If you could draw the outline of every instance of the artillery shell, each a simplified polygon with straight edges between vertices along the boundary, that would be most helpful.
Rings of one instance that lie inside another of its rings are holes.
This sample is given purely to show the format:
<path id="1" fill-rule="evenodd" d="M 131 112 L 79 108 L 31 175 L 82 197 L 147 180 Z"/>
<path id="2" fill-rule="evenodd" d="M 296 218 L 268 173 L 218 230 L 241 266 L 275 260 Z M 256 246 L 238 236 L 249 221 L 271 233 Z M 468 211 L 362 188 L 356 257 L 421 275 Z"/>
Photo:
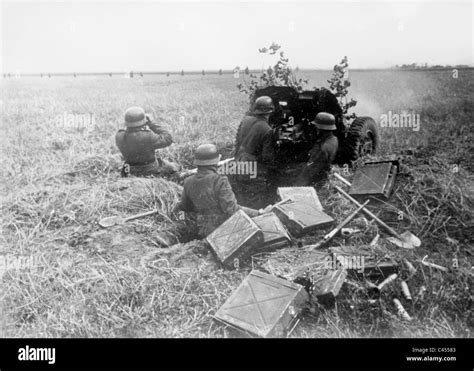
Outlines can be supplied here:
<path id="1" fill-rule="evenodd" d="M 444 272 L 448 272 L 448 268 L 444 267 L 434 263 L 427 262 L 422 260 L 421 263 L 426 266 L 440 270 Z"/>
<path id="2" fill-rule="evenodd" d="M 415 274 L 416 272 L 416 270 L 412 263 L 410 262 L 405 258 L 404 260 L 403 260 L 407 268 L 411 274 Z"/>
<path id="3" fill-rule="evenodd" d="M 370 289 L 378 289 L 378 286 L 375 284 L 369 281 L 366 284 L 367 288 Z"/>
<path id="4" fill-rule="evenodd" d="M 412 299 L 412 297 L 407 283 L 405 282 L 407 281 L 402 281 L 401 284 L 402 292 L 406 299 L 411 301 Z"/>
<path id="5" fill-rule="evenodd" d="M 417 295 L 417 300 L 420 299 L 422 299 L 427 289 L 425 285 L 421 286 Z"/>
<path id="6" fill-rule="evenodd" d="M 393 301 L 395 305 L 397 308 L 398 315 L 407 321 L 411 321 L 412 319 L 410 315 L 408 313 L 404 308 L 401 303 L 398 299 L 394 298 Z"/>
<path id="7" fill-rule="evenodd" d="M 377 245 L 378 241 L 380 237 L 380 236 L 378 233 L 372 240 L 369 245 L 369 246 L 373 246 Z"/>
<path id="8" fill-rule="evenodd" d="M 378 289 L 381 291 L 384 286 L 392 282 L 396 279 L 398 275 L 395 273 L 393 274 L 392 274 L 386 279 L 378 285 Z"/>

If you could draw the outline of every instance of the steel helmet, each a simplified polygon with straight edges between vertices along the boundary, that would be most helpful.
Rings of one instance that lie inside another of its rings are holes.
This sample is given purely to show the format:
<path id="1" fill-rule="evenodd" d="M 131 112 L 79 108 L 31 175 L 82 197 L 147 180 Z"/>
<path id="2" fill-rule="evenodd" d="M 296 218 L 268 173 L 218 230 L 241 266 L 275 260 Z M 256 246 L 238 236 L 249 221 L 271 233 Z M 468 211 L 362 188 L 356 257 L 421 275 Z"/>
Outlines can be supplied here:
<path id="1" fill-rule="evenodd" d="M 217 151 L 217 147 L 213 144 L 202 144 L 196 149 L 195 154 L 194 165 L 199 166 L 206 166 L 217 165 L 220 160 L 221 156 Z"/>
<path id="2" fill-rule="evenodd" d="M 316 116 L 314 121 L 313 122 L 316 126 L 318 129 L 323 130 L 331 131 L 336 130 L 335 122 L 335 118 L 332 114 L 324 112 L 319 112 Z"/>
<path id="3" fill-rule="evenodd" d="M 272 99 L 268 96 L 262 96 L 258 98 L 257 98 L 254 104 L 254 108 L 253 113 L 256 114 L 269 114 L 273 112 L 274 112 L 274 105 Z"/>
<path id="4" fill-rule="evenodd" d="M 125 116 L 125 121 L 124 123 L 126 127 L 130 128 L 139 127 L 145 124 L 146 122 L 146 115 L 144 109 L 140 107 L 131 107 L 127 109 L 124 116 Z"/>

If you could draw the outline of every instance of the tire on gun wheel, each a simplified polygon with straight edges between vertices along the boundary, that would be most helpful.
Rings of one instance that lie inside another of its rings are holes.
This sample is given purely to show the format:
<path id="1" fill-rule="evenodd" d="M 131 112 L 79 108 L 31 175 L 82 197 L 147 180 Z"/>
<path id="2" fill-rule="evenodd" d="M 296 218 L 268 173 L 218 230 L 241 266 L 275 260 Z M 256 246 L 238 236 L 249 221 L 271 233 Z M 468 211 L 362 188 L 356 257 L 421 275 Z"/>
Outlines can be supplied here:
<path id="1" fill-rule="evenodd" d="M 375 154 L 379 145 L 379 134 L 377 126 L 374 120 L 369 117 L 357 117 L 352 123 L 348 130 L 346 139 L 344 140 L 343 149 L 341 155 L 341 163 L 346 163 L 351 164 L 351 162 L 369 154 Z"/>

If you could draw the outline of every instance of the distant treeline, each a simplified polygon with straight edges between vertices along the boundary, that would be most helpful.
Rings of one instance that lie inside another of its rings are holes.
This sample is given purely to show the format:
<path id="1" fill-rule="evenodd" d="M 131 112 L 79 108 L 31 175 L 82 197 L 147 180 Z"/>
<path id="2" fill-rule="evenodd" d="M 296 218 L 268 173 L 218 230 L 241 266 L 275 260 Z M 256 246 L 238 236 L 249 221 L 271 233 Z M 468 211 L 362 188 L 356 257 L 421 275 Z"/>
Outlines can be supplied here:
<path id="1" fill-rule="evenodd" d="M 417 69 L 428 70 L 434 70 L 455 69 L 469 69 L 474 68 L 468 65 L 428 65 L 427 63 L 423 64 L 411 63 L 413 64 L 408 64 L 396 65 L 395 67 L 396 69 L 411 70 Z"/>
<path id="2" fill-rule="evenodd" d="M 79 76 L 121 76 L 131 78 L 138 77 L 142 77 L 145 75 L 163 75 L 167 76 L 176 75 L 215 75 L 234 74 L 236 73 L 248 75 L 252 73 L 260 73 L 262 70 L 251 70 L 246 68 L 242 70 L 238 69 L 228 70 L 218 69 L 220 70 L 191 70 L 187 71 L 183 70 L 179 71 L 134 71 L 112 72 L 85 72 L 51 73 L 4 73 L 3 76 L 5 78 L 27 76 L 44 77 L 49 78 L 53 76 L 70 76 L 74 77 Z"/>
<path id="3" fill-rule="evenodd" d="M 258 74 L 262 73 L 262 69 L 246 69 L 222 70 L 212 70 L 168 71 L 148 71 L 144 72 L 138 71 L 116 72 L 96 72 L 42 73 L 3 73 L 3 78 L 28 77 L 33 77 L 50 78 L 53 76 L 67 77 L 66 76 L 74 77 L 81 76 L 121 76 L 129 78 L 140 77 L 154 75 L 176 76 L 195 75 L 221 75 L 236 74 L 243 75 Z M 397 65 L 391 68 L 358 68 L 350 69 L 351 72 L 362 72 L 400 70 L 405 70 L 409 71 L 416 70 L 440 70 L 463 69 L 474 69 L 474 66 L 462 65 L 436 65 L 430 66 L 413 63 L 409 64 Z M 317 71 L 331 71 L 331 69 L 306 69 L 295 67 L 294 72 L 299 73 Z"/>

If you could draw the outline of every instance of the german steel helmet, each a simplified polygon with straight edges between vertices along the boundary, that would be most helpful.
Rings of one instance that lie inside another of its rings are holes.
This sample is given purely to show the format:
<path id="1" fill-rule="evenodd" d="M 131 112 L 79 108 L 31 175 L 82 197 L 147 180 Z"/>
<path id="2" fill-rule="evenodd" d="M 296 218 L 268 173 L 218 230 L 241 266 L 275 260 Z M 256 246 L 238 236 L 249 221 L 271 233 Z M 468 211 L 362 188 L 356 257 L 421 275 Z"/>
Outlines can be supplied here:
<path id="1" fill-rule="evenodd" d="M 220 160 L 221 156 L 217 151 L 217 147 L 213 144 L 202 144 L 196 149 L 195 153 L 194 166 L 204 166 L 217 165 Z"/>
<path id="2" fill-rule="evenodd" d="M 336 130 L 335 122 L 335 118 L 332 114 L 324 112 L 319 112 L 316 116 L 314 121 L 313 122 L 318 129 L 332 131 L 332 130 Z"/>
<path id="3" fill-rule="evenodd" d="M 257 98 L 254 105 L 254 111 L 252 111 L 256 114 L 268 114 L 274 112 L 274 106 L 273 102 L 271 98 L 267 96 L 262 96 L 258 98 Z"/>
<path id="4" fill-rule="evenodd" d="M 144 109 L 140 107 L 131 107 L 126 110 L 124 117 L 125 115 L 125 123 L 124 121 L 125 126 L 130 128 L 139 127 L 145 124 L 146 122 L 146 117 Z"/>

